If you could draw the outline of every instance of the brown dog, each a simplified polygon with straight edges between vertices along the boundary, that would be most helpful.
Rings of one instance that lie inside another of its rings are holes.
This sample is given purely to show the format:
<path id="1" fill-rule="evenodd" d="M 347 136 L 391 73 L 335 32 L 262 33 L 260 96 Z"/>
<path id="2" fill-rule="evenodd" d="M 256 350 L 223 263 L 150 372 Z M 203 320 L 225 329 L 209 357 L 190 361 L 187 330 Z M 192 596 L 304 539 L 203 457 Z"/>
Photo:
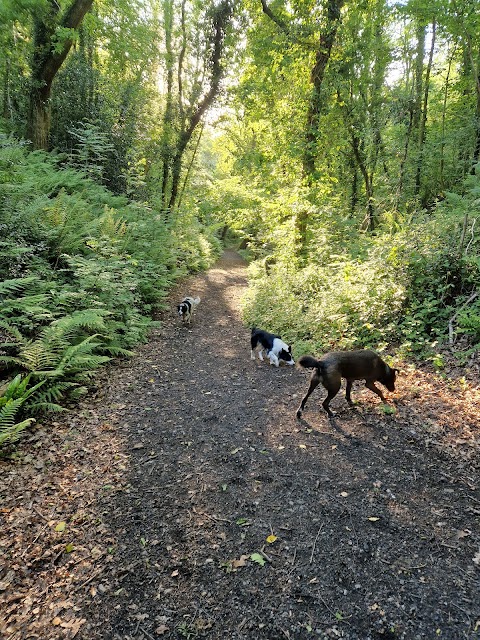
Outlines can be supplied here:
<path id="1" fill-rule="evenodd" d="M 347 379 L 346 391 L 347 403 L 352 404 L 351 395 L 352 381 L 364 379 L 367 387 L 379 396 L 386 405 L 386 401 L 381 391 L 373 384 L 377 381 L 384 385 L 389 391 L 394 391 L 397 369 L 393 369 L 387 364 L 375 353 L 369 350 L 358 350 L 356 351 L 334 352 L 328 353 L 318 360 L 311 356 L 303 356 L 298 360 L 298 365 L 306 369 L 310 368 L 314 369 L 311 376 L 309 389 L 301 402 L 296 414 L 297 418 L 301 418 L 307 400 L 316 387 L 321 383 L 328 392 L 327 398 L 323 401 L 322 405 L 329 416 L 333 417 L 333 413 L 329 407 L 330 402 L 339 392 L 341 385 L 341 378 Z"/>

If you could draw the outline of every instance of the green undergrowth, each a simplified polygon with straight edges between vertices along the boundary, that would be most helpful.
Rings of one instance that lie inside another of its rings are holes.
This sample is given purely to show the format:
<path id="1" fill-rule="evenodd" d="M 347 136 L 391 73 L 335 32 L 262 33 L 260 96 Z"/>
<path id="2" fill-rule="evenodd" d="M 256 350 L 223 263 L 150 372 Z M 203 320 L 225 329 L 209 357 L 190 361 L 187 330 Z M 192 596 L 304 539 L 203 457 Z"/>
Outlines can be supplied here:
<path id="1" fill-rule="evenodd" d="M 181 275 L 208 268 L 220 253 L 221 246 L 214 229 L 201 224 L 193 211 L 182 211 L 168 217 L 146 204 L 132 202 L 114 195 L 79 172 L 62 166 L 61 158 L 39 152 L 30 153 L 17 142 L 3 137 L 0 141 L 0 445 L 14 441 L 39 412 L 59 411 L 70 401 L 86 393 L 96 370 L 114 356 L 129 356 L 136 344 L 146 340 L 155 312 L 163 308 L 168 290 Z"/>
<path id="2" fill-rule="evenodd" d="M 394 349 L 404 357 L 431 358 L 433 362 L 442 362 L 438 355 L 443 346 L 453 344 L 461 363 L 480 347 L 480 225 L 478 221 L 480 210 L 480 180 L 478 176 L 470 176 L 461 195 L 451 194 L 432 212 L 418 212 L 407 217 L 384 215 L 384 223 L 373 235 L 356 231 L 348 219 L 319 211 L 311 219 L 306 247 L 300 251 L 294 219 L 285 217 L 285 206 L 277 216 L 276 229 L 261 229 L 261 242 L 251 241 L 250 285 L 244 300 L 244 321 L 249 326 L 259 326 L 280 334 L 291 344 L 295 355 L 311 352 L 320 353 L 333 349 L 372 347 L 385 352 Z"/>

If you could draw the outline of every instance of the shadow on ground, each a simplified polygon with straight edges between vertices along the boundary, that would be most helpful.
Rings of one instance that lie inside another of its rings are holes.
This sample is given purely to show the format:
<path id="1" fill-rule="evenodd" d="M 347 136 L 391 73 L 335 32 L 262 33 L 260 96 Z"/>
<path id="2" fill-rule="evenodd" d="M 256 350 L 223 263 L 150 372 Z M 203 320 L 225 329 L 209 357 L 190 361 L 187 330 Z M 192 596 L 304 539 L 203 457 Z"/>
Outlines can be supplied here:
<path id="1" fill-rule="evenodd" d="M 245 283 L 244 265 L 230 255 L 209 272 L 192 280 L 188 292 L 202 297 L 196 320 L 189 330 L 168 318 L 154 339 L 118 377 L 115 388 L 107 403 L 121 405 L 119 427 L 128 455 L 128 484 L 102 499 L 99 506 L 113 541 L 113 559 L 101 580 L 103 587 L 84 610 L 83 638 L 285 638 L 468 638 L 478 632 L 478 564 L 473 561 L 479 545 L 474 522 L 480 506 L 473 493 L 476 486 L 471 460 L 456 459 L 426 442 L 425 434 L 409 423 L 408 408 L 400 403 L 396 416 L 381 415 L 377 399 L 357 392 L 367 403 L 350 410 L 339 394 L 336 404 L 339 414 L 333 426 L 320 409 L 321 390 L 312 397 L 304 421 L 294 419 L 294 410 L 306 386 L 306 376 L 290 367 L 277 369 L 249 359 L 248 331 L 240 322 L 238 305 Z"/>
<path id="2" fill-rule="evenodd" d="M 50 432 L 38 427 L 21 462 L 1 465 L 0 487 L 5 497 L 1 507 L 0 549 L 5 552 L 5 570 L 0 569 L 0 629 L 8 640 L 30 639 L 135 640 L 198 638 L 241 640 L 341 638 L 352 640 L 444 638 L 450 640 L 479 637 L 480 621 L 478 586 L 480 558 L 478 472 L 478 409 L 471 400 L 474 393 L 417 370 L 407 371 L 399 379 L 395 415 L 384 415 L 377 397 L 357 385 L 352 395 L 359 403 L 350 409 L 340 393 L 332 404 L 338 415 L 332 424 L 321 409 L 322 389 L 315 391 L 300 422 L 293 417 L 307 385 L 308 374 L 291 367 L 276 368 L 250 360 L 249 331 L 240 323 L 239 306 L 246 284 L 245 266 L 237 254 L 227 253 L 210 272 L 195 277 L 175 293 L 161 327 L 131 361 L 109 370 L 96 402 L 89 401 L 64 424 L 56 423 Z M 185 293 L 202 297 L 193 326 L 181 326 L 174 314 L 174 303 Z"/>

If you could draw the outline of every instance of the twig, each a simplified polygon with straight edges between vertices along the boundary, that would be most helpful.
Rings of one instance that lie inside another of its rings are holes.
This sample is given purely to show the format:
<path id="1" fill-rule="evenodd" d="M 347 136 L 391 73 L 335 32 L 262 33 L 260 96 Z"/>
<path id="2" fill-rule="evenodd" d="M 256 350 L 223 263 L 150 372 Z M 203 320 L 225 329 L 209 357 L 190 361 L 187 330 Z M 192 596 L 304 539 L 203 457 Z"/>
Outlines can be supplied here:
<path id="1" fill-rule="evenodd" d="M 468 243 L 465 249 L 465 255 L 468 251 L 470 246 L 474 239 L 474 229 L 477 219 L 478 218 L 475 218 L 472 225 L 471 232 L 471 238 Z"/>
<path id="2" fill-rule="evenodd" d="M 462 608 L 457 605 L 453 602 L 451 602 L 449 603 L 460 611 L 466 616 L 469 623 L 470 626 L 471 624 L 471 619 L 468 613 Z"/>
<path id="3" fill-rule="evenodd" d="M 152 640 L 155 640 L 155 638 L 142 627 L 139 624 L 138 629 L 139 629 L 149 638 Z"/>
<path id="4" fill-rule="evenodd" d="M 261 547 L 263 548 L 259 550 L 260 554 L 270 563 L 272 563 L 272 559 L 264 552 L 264 547 Z"/>
<path id="5" fill-rule="evenodd" d="M 316 543 L 321 532 L 323 528 L 324 525 L 323 522 L 319 529 L 315 538 L 312 548 L 312 550 L 309 563 L 311 564 L 313 560 L 313 556 L 315 551 Z"/>
<path id="6" fill-rule="evenodd" d="M 458 550 L 459 547 L 458 546 L 454 546 L 446 544 L 447 543 L 439 542 L 440 546 L 454 550 Z"/>
<path id="7" fill-rule="evenodd" d="M 213 516 L 209 514 L 204 512 L 200 512 L 193 508 L 193 512 L 198 515 L 206 517 L 214 521 L 221 522 L 225 522 L 231 524 L 231 520 L 220 518 L 216 516 Z"/>
<path id="8" fill-rule="evenodd" d="M 75 591 L 78 591 L 84 587 L 88 584 L 94 579 L 103 571 L 103 567 L 98 570 L 89 578 L 83 583 L 75 588 Z"/>
<path id="9" fill-rule="evenodd" d="M 36 507 L 33 507 L 33 510 L 42 518 L 48 523 L 49 521 L 49 519 L 45 516 L 39 511 L 38 511 Z"/>

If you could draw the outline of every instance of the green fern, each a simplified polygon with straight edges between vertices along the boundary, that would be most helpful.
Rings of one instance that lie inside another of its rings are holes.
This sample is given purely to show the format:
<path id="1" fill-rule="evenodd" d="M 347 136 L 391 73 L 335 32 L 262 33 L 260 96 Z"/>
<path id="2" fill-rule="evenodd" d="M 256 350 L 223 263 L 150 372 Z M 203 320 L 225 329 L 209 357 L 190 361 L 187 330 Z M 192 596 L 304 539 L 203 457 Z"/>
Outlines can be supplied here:
<path id="1" fill-rule="evenodd" d="M 4 329 L 3 330 L 6 336 L 13 338 L 14 342 L 8 344 L 8 345 L 15 344 L 22 342 L 24 338 L 21 332 L 12 324 L 5 321 L 0 321 L 0 329 Z M 4 347 L 6 343 L 2 343 L 2 347 Z"/>
<path id="2" fill-rule="evenodd" d="M 28 418 L 20 422 L 15 422 L 17 414 L 28 399 L 34 396 L 38 389 L 44 384 L 44 380 L 40 381 L 32 387 L 28 387 L 31 378 L 30 374 L 24 377 L 18 375 L 2 388 L 0 398 L 0 446 L 13 443 L 20 437 L 21 432 L 35 422 L 35 418 Z"/>
<path id="3" fill-rule="evenodd" d="M 14 401 L 10 401 L 10 403 L 4 406 L 0 411 L 0 447 L 6 444 L 11 444 L 19 439 L 21 432 L 35 422 L 35 418 L 29 418 L 17 423 L 14 422 L 14 417 L 18 410 Z"/>
<path id="4" fill-rule="evenodd" d="M 29 277 L 12 279 L 0 281 L 0 296 L 6 296 L 10 294 L 15 293 L 22 291 L 29 285 L 35 282 L 38 282 L 38 278 L 34 276 Z"/>
<path id="5" fill-rule="evenodd" d="M 108 312 L 83 311 L 53 322 L 42 330 L 37 340 L 29 340 L 22 336 L 18 330 L 13 330 L 7 323 L 2 324 L 13 339 L 10 345 L 17 352 L 13 355 L 0 355 L 0 362 L 12 368 L 29 372 L 33 379 L 45 383 L 45 387 L 29 405 L 29 409 L 37 412 L 47 407 L 57 411 L 61 408 L 60 403 L 67 395 L 78 394 L 78 388 L 91 380 L 98 368 L 108 362 L 111 358 L 98 352 L 102 344 L 96 333 L 85 337 L 81 334 L 87 329 L 97 328 L 106 329 L 104 319 Z"/>

